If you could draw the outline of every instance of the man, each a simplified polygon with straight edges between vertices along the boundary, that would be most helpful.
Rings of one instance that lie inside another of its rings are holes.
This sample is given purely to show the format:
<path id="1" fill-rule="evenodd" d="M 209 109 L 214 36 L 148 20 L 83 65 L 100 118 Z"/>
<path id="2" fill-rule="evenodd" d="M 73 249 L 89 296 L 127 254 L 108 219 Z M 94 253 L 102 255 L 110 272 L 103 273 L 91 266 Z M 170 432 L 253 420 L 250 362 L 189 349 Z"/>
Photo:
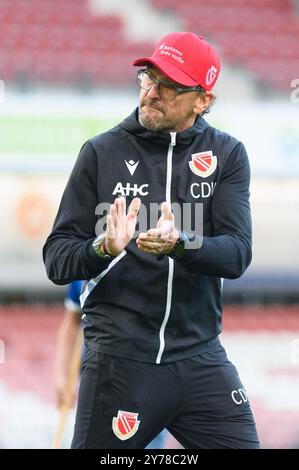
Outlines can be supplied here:
<path id="1" fill-rule="evenodd" d="M 238 278 L 251 261 L 251 225 L 249 199 L 249 164 L 244 146 L 234 138 L 209 126 L 202 117 L 214 100 L 213 87 L 220 73 L 220 61 L 213 47 L 201 37 L 189 32 L 168 34 L 160 40 L 152 56 L 136 60 L 133 65 L 144 67 L 136 73 L 140 91 L 139 107 L 126 119 L 113 129 L 87 142 L 83 147 L 65 190 L 53 230 L 45 245 L 43 254 L 48 276 L 55 283 L 64 284 L 75 279 L 83 279 L 87 282 L 80 301 L 84 312 L 86 353 L 80 389 L 73 448 L 144 448 L 165 426 L 185 448 L 258 448 L 259 444 L 253 417 L 245 391 L 235 368 L 228 359 L 217 337 L 221 331 L 222 295 L 221 278 Z M 191 213 L 181 225 L 172 210 L 174 206 Z M 152 213 L 157 204 L 161 204 L 161 214 L 156 224 L 152 222 Z M 143 229 L 136 240 L 134 236 L 139 209 L 138 223 Z M 108 208 L 106 231 L 101 217 Z M 243 400 L 236 399 L 242 391 Z M 126 198 L 130 204 L 126 212 Z"/>

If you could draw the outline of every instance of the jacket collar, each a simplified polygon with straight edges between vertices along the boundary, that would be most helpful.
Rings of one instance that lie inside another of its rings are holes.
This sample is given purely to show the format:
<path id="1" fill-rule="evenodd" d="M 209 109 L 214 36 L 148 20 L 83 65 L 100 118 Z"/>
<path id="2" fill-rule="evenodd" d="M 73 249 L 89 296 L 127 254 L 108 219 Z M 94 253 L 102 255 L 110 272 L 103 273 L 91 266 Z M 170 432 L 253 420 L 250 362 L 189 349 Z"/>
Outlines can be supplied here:
<path id="1" fill-rule="evenodd" d="M 159 132 L 149 130 L 140 125 L 138 118 L 138 106 L 130 115 L 119 124 L 120 127 L 126 131 L 146 140 L 150 140 L 152 143 L 161 144 L 163 143 L 168 145 L 170 141 L 170 132 L 163 131 Z M 192 127 L 176 134 L 176 145 L 186 145 L 190 144 L 195 137 L 199 134 L 204 132 L 209 126 L 203 117 L 198 117 Z"/>

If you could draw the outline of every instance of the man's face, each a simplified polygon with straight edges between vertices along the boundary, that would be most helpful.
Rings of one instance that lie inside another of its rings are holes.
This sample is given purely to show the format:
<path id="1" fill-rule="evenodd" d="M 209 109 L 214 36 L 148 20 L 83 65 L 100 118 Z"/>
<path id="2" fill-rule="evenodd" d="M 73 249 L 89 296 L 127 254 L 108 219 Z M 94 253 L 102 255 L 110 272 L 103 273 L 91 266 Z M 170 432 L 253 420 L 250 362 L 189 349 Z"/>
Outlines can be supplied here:
<path id="1" fill-rule="evenodd" d="M 194 108 L 195 102 L 200 99 L 200 93 L 196 92 L 190 92 L 177 95 L 174 100 L 170 100 L 163 98 L 160 94 L 158 85 L 154 84 L 150 90 L 141 89 L 140 93 L 139 114 L 139 121 L 142 126 L 153 131 L 174 131 L 179 132 L 192 126 L 198 113 Z M 153 77 L 174 84 L 178 85 L 166 76 L 155 67 L 149 67 L 148 70 Z"/>

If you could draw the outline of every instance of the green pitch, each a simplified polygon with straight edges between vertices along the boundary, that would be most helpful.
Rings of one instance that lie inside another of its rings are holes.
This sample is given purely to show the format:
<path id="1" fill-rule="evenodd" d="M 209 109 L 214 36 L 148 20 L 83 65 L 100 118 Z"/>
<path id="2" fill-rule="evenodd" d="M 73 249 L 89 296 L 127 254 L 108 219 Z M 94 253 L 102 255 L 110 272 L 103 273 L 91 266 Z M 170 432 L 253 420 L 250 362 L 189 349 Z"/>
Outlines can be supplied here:
<path id="1" fill-rule="evenodd" d="M 95 136 L 113 127 L 122 120 L 125 116 L 110 117 L 106 118 L 93 116 L 59 116 L 53 115 L 29 116 L 17 114 L 15 115 L 0 115 L 0 171 L 10 170 L 23 171 L 39 168 L 47 168 L 51 167 L 52 169 L 71 168 L 83 144 L 86 140 Z"/>
<path id="2" fill-rule="evenodd" d="M 10 165 L 19 163 L 23 166 L 26 161 L 30 161 L 31 164 L 49 159 L 61 158 L 67 162 L 74 161 L 83 143 L 88 139 L 112 127 L 120 121 L 119 117 L 106 119 L 93 117 L 51 116 L 19 116 L 0 116 L 0 163 L 2 169 Z"/>

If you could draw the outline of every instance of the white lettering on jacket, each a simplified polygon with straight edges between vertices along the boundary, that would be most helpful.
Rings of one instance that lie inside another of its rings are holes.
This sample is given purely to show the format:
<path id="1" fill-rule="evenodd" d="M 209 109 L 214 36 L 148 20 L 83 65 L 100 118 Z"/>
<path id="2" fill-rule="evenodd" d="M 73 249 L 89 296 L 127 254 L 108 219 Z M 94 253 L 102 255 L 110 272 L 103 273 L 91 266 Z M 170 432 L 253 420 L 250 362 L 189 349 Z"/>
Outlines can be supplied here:
<path id="1" fill-rule="evenodd" d="M 193 183 L 190 188 L 191 194 L 194 198 L 207 198 L 213 195 L 216 185 L 217 184 L 213 182 L 211 183 L 205 182 L 201 182 L 203 183 Z"/>
<path id="2" fill-rule="evenodd" d="M 134 197 L 138 195 L 143 196 L 145 196 L 149 194 L 146 188 L 148 188 L 149 184 L 144 184 L 138 187 L 138 186 L 135 182 L 135 184 L 126 183 L 126 185 L 124 185 L 120 182 L 118 182 L 115 187 L 113 191 L 112 195 L 116 195 L 119 194 L 123 196 L 128 196 L 132 194 Z"/>
<path id="3" fill-rule="evenodd" d="M 244 388 L 239 388 L 238 390 L 234 390 L 231 392 L 231 396 L 234 402 L 238 405 L 245 403 L 249 400 L 248 399 L 246 392 Z"/>

